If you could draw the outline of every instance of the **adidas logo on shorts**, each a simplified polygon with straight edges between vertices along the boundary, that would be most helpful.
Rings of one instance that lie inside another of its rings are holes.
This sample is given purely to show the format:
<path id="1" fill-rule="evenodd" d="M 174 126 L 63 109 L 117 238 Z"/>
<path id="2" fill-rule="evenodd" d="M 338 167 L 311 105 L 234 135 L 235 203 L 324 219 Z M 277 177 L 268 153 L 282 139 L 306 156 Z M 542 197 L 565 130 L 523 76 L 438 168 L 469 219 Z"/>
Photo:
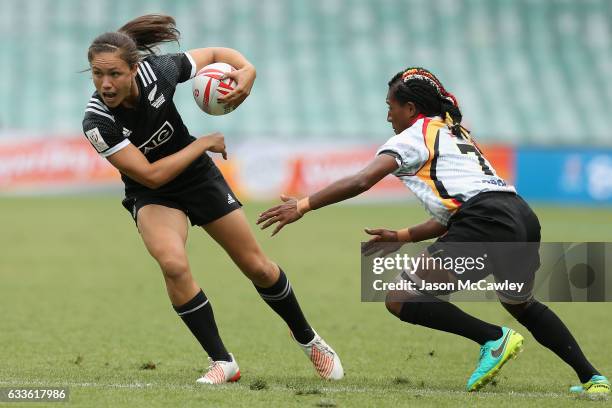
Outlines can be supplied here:
<path id="1" fill-rule="evenodd" d="M 228 204 L 232 204 L 236 202 L 236 201 L 228 192 L 228 198 L 227 202 Z"/>

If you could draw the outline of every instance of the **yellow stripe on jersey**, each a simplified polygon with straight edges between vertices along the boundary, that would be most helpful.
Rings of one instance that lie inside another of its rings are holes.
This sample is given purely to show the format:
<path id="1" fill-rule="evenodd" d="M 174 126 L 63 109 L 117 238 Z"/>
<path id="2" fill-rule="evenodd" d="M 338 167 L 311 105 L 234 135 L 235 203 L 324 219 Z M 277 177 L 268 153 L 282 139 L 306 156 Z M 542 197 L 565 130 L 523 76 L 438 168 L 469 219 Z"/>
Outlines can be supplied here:
<path id="1" fill-rule="evenodd" d="M 451 198 L 443 198 L 431 177 L 431 171 L 432 161 L 435 155 L 435 143 L 436 137 L 440 129 L 447 125 L 441 120 L 433 120 L 425 119 L 423 130 L 424 138 L 426 146 L 429 152 L 429 156 L 426 163 L 416 174 L 421 180 L 427 184 L 436 195 L 444 206 L 451 211 L 455 211 L 460 205 L 457 201 Z"/>

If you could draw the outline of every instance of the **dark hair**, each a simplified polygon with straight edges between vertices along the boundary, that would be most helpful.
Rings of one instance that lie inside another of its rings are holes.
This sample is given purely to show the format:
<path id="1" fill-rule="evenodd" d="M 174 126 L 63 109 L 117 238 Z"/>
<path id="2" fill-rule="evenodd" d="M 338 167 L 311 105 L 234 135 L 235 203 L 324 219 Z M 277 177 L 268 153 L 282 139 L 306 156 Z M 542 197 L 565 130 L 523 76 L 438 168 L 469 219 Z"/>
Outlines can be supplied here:
<path id="1" fill-rule="evenodd" d="M 408 102 L 413 102 L 420 113 L 427 116 L 439 115 L 447 124 L 455 136 L 460 137 L 469 137 L 469 132 L 465 129 L 461 127 L 462 114 L 459 108 L 455 96 L 448 92 L 446 90 L 436 76 L 426 69 L 418 67 L 411 67 L 394 75 L 388 84 L 394 98 L 402 105 Z M 462 132 L 463 129 L 467 135 Z"/>
<path id="2" fill-rule="evenodd" d="M 179 41 L 180 33 L 176 28 L 175 20 L 172 16 L 157 14 L 150 14 L 138 17 L 130 21 L 114 32 L 108 32 L 100 35 L 94 39 L 88 50 L 88 60 L 91 62 L 93 58 L 97 53 L 104 52 L 113 52 L 119 50 L 121 51 L 121 58 L 131 67 L 140 61 L 142 54 L 154 54 L 156 45 L 165 42 Z"/>

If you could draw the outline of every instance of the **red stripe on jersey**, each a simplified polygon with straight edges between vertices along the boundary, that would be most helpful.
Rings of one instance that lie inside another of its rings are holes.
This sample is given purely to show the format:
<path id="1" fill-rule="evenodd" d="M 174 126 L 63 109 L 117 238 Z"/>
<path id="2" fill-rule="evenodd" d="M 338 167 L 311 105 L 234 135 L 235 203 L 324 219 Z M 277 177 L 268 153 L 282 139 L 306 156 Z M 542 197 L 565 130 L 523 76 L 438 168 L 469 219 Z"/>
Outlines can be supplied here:
<path id="1" fill-rule="evenodd" d="M 431 120 L 430 118 L 425 118 L 423 122 L 422 130 L 422 134 L 423 136 L 425 142 L 426 140 L 426 134 L 428 125 Z"/>
<path id="2" fill-rule="evenodd" d="M 423 121 L 422 132 L 423 140 L 428 152 L 428 158 L 416 172 L 414 172 L 414 175 L 417 175 L 429 162 L 431 158 L 431 152 L 427 143 L 426 137 L 427 131 L 428 126 L 431 120 L 430 118 L 425 117 Z"/>
<path id="3" fill-rule="evenodd" d="M 419 119 L 426 118 L 423 114 L 419 113 L 408 125 L 407 128 L 411 127 L 415 122 L 419 120 Z"/>
<path id="4" fill-rule="evenodd" d="M 451 200 L 457 207 L 457 208 L 461 207 L 462 203 L 461 202 L 454 198 L 451 199 Z"/>

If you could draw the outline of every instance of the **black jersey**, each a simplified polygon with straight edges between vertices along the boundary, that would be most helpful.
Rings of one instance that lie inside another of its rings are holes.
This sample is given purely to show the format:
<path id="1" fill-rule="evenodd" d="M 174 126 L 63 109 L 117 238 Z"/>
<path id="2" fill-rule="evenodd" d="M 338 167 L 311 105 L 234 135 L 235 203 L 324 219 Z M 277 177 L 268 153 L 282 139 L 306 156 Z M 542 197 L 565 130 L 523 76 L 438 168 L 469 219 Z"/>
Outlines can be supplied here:
<path id="1" fill-rule="evenodd" d="M 189 53 L 154 55 L 147 56 L 139 63 L 136 81 L 139 91 L 137 106 L 131 109 L 120 106 L 113 108 L 107 107 L 96 90 L 86 106 L 83 127 L 85 135 L 101 156 L 107 157 L 125 147 L 131 143 L 139 149 L 151 163 L 177 152 L 195 140 L 189 133 L 180 116 L 173 101 L 174 92 L 177 84 L 195 77 L 196 65 Z M 161 187 L 158 191 L 179 189 L 189 184 L 194 178 L 203 175 L 213 162 L 205 153 L 175 179 Z M 150 189 L 122 174 L 127 196 Z"/>

